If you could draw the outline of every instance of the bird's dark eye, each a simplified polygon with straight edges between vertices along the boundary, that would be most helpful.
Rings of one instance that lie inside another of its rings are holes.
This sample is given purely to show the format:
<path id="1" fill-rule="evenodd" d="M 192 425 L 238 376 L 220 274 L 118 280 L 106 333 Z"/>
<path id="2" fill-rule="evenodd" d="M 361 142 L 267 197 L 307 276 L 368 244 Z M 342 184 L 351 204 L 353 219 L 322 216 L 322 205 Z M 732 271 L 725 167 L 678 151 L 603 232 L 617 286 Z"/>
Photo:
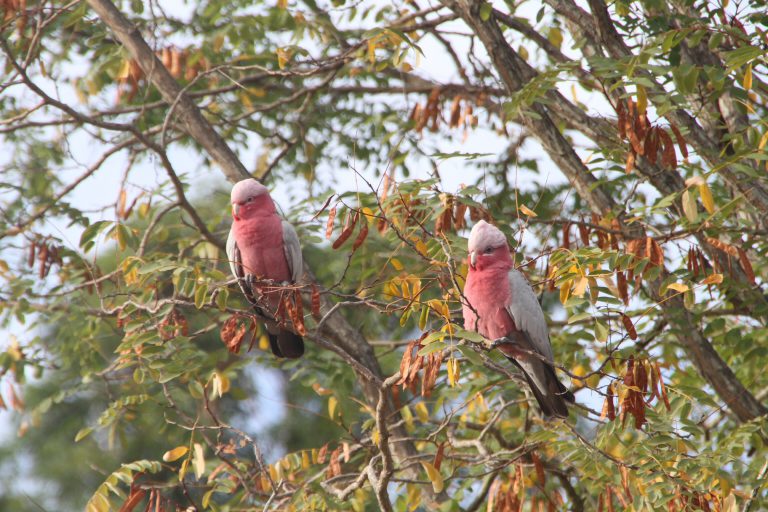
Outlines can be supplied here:
<path id="1" fill-rule="evenodd" d="M 486 254 L 489 254 L 493 252 L 494 249 L 491 247 L 489 247 L 484 250 L 485 255 Z"/>
<path id="2" fill-rule="evenodd" d="M 252 201 L 253 199 L 253 197 L 248 197 L 245 202 L 248 203 Z"/>

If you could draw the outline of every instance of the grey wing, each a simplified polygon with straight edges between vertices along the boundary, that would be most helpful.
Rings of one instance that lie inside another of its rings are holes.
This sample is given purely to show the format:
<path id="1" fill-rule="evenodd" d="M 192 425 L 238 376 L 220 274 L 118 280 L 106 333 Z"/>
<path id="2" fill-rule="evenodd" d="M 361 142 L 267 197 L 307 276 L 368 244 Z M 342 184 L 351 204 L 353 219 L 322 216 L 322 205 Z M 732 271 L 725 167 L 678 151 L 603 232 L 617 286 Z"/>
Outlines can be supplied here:
<path id="1" fill-rule="evenodd" d="M 300 281 L 303 275 L 303 260 L 300 243 L 296 230 L 288 221 L 283 220 L 282 223 L 284 251 L 287 263 L 292 276 L 292 282 L 296 283 Z"/>
<path id="2" fill-rule="evenodd" d="M 239 253 L 232 229 L 230 229 L 226 244 L 226 252 L 230 268 L 234 277 L 241 277 L 242 268 L 240 266 L 240 257 Z"/>
<path id="3" fill-rule="evenodd" d="M 507 309 L 514 321 L 517 328 L 527 334 L 537 351 L 549 360 L 553 362 L 553 355 L 548 333 L 548 328 L 543 311 L 533 290 L 523 274 L 513 268 L 508 275 L 510 290 L 512 301 L 507 305 Z"/>

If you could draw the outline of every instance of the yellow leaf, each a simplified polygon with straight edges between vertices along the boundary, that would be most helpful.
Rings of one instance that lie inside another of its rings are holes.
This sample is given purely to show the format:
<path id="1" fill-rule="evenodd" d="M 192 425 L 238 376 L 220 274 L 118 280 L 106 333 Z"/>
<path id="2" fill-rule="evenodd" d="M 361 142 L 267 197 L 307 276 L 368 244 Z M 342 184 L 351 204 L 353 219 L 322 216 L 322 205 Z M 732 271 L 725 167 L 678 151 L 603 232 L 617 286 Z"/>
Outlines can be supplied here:
<path id="1" fill-rule="evenodd" d="M 519 209 L 524 214 L 530 217 L 537 217 L 537 214 L 526 206 L 525 205 L 521 205 Z"/>
<path id="2" fill-rule="evenodd" d="M 688 187 L 697 186 L 699 186 L 706 183 L 705 179 L 702 176 L 698 175 L 686 179 L 684 184 Z"/>
<path id="3" fill-rule="evenodd" d="M 686 284 L 680 283 L 672 283 L 667 286 L 667 289 L 671 289 L 676 291 L 682 293 L 686 292 L 689 288 Z"/>
<path id="4" fill-rule="evenodd" d="M 563 39 L 562 31 L 557 27 L 554 26 L 549 29 L 547 37 L 552 44 L 559 49 L 562 45 Z"/>
<path id="5" fill-rule="evenodd" d="M 367 207 L 362 207 L 361 212 L 365 218 L 368 222 L 370 224 L 376 220 L 375 214 L 374 213 L 371 208 Z"/>
<path id="6" fill-rule="evenodd" d="M 278 0 L 278 1 L 277 5 L 279 9 L 286 9 L 287 7 L 288 1 L 286 0 Z"/>
<path id="7" fill-rule="evenodd" d="M 564 304 L 566 303 L 568 299 L 570 294 L 571 282 L 572 281 L 568 280 L 560 287 L 560 291 L 559 296 L 561 303 Z"/>
<path id="8" fill-rule="evenodd" d="M 743 86 L 746 91 L 749 91 L 752 87 L 752 63 L 748 64 L 744 75 L 743 82 Z"/>
<path id="9" fill-rule="evenodd" d="M 459 361 L 454 358 L 449 359 L 447 367 L 448 371 L 448 377 L 450 387 L 455 387 L 459 380 L 460 372 Z"/>
<path id="10" fill-rule="evenodd" d="M 216 53 L 220 52 L 220 51 L 223 46 L 225 39 L 224 35 L 223 34 L 219 34 L 214 38 L 213 43 L 213 49 L 214 53 Z"/>
<path id="11" fill-rule="evenodd" d="M 766 132 L 761 138 L 758 145 L 758 149 L 761 150 L 768 144 L 768 131 L 766 131 Z"/>
<path id="12" fill-rule="evenodd" d="M 698 214 L 695 199 L 687 188 L 682 195 L 682 205 L 684 213 L 689 222 L 693 223 L 697 220 Z"/>
<path id="13" fill-rule="evenodd" d="M 444 487 L 444 481 L 442 476 L 432 463 L 423 461 L 421 463 L 426 472 L 429 479 L 432 483 L 433 489 L 435 493 L 439 493 L 443 491 Z"/>
<path id="14" fill-rule="evenodd" d="M 718 284 L 723 282 L 723 275 L 721 274 L 711 274 L 701 281 L 701 284 L 704 285 L 714 284 Z"/>
<path id="15" fill-rule="evenodd" d="M 573 295 L 579 297 L 583 296 L 586 290 L 588 282 L 588 278 L 585 276 L 581 276 L 578 281 L 574 287 L 573 291 Z"/>
<path id="16" fill-rule="evenodd" d="M 518 50 L 518 53 L 523 60 L 528 60 L 529 54 L 528 50 L 523 46 L 521 45 Z"/>
<path id="17" fill-rule="evenodd" d="M 419 240 L 415 243 L 415 247 L 418 252 L 423 256 L 427 257 L 427 247 L 425 243 L 421 240 Z"/>
<path id="18" fill-rule="evenodd" d="M 715 206 L 713 198 L 711 191 L 706 182 L 698 186 L 701 198 L 704 207 L 708 213 L 713 214 L 715 210 Z"/>
<path id="19" fill-rule="evenodd" d="M 205 471 L 205 461 L 203 448 L 200 443 L 194 443 L 194 453 L 193 462 L 194 472 L 197 479 L 201 478 Z"/>
<path id="20" fill-rule="evenodd" d="M 330 396 L 328 400 L 328 406 L 329 416 L 332 420 L 335 416 L 335 413 L 338 405 L 338 401 L 335 396 Z"/>
<path id="21" fill-rule="evenodd" d="M 310 465 L 310 460 L 309 453 L 307 450 L 303 450 L 301 455 L 302 459 L 302 469 L 307 469 Z"/>
<path id="22" fill-rule="evenodd" d="M 202 499 L 202 508 L 207 509 L 209 505 L 211 497 L 215 491 L 216 493 L 216 489 L 211 489 L 205 493 Z"/>
<path id="23" fill-rule="evenodd" d="M 646 91 L 644 87 L 638 84 L 636 85 L 637 93 L 637 108 L 638 114 L 642 115 L 646 114 L 648 103 L 647 95 Z"/>
<path id="24" fill-rule="evenodd" d="M 162 457 L 163 461 L 168 462 L 172 462 L 177 460 L 183 456 L 188 452 L 188 446 L 179 446 L 175 448 L 164 453 Z"/>
<path id="25" fill-rule="evenodd" d="M 380 432 L 376 429 L 375 428 L 372 432 L 371 437 L 371 441 L 375 444 L 373 445 L 379 446 L 380 440 Z"/>
<path id="26" fill-rule="evenodd" d="M 260 350 L 265 351 L 269 349 L 270 347 L 269 339 L 267 335 L 265 334 L 264 334 L 260 336 L 258 346 Z"/>
<path id="27" fill-rule="evenodd" d="M 278 59 L 278 65 L 281 70 L 284 69 L 290 57 L 289 52 L 283 48 L 277 48 L 276 52 Z"/>
<path id="28" fill-rule="evenodd" d="M 429 414 L 426 405 L 422 402 L 418 402 L 415 406 L 417 416 L 422 423 L 426 423 L 429 419 Z"/>
<path id="29" fill-rule="evenodd" d="M 181 482 L 184 478 L 186 474 L 188 467 L 189 459 L 185 459 L 182 463 L 182 464 L 179 471 L 179 479 Z"/>
<path id="30" fill-rule="evenodd" d="M 390 263 L 394 269 L 398 271 L 402 271 L 404 267 L 402 263 L 396 258 L 390 258 Z"/>

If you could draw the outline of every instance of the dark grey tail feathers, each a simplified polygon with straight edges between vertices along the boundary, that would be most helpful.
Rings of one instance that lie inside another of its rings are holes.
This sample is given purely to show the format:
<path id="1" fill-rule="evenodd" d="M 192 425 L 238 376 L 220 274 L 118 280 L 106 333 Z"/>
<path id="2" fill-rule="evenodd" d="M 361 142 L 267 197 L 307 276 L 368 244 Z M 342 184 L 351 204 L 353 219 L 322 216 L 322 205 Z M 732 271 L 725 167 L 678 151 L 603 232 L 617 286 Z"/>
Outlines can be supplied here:
<path id="1" fill-rule="evenodd" d="M 276 334 L 268 333 L 269 340 L 271 349 L 274 355 L 281 358 L 286 358 L 293 359 L 300 358 L 304 353 L 305 348 L 302 337 L 288 330 L 281 330 Z"/>
<path id="2" fill-rule="evenodd" d="M 537 402 L 543 416 L 547 419 L 554 417 L 563 418 L 568 418 L 569 414 L 567 403 L 575 404 L 575 398 L 572 392 L 567 389 L 558 379 L 553 368 L 548 365 L 544 365 L 547 372 L 547 390 L 545 394 L 538 388 L 527 373 L 514 359 L 509 359 L 513 362 L 520 368 Z"/>

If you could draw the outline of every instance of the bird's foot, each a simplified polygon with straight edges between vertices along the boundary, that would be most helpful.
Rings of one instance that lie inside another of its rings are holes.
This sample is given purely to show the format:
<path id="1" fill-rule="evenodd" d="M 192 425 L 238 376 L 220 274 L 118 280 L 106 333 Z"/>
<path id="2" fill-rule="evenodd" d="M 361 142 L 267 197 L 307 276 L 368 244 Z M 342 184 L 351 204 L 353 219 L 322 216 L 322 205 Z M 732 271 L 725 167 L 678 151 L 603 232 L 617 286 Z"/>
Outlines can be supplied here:
<path id="1" fill-rule="evenodd" d="M 511 344 L 514 342 L 507 337 L 501 337 L 493 340 L 487 346 L 489 351 L 497 348 L 501 345 L 506 344 Z"/>

